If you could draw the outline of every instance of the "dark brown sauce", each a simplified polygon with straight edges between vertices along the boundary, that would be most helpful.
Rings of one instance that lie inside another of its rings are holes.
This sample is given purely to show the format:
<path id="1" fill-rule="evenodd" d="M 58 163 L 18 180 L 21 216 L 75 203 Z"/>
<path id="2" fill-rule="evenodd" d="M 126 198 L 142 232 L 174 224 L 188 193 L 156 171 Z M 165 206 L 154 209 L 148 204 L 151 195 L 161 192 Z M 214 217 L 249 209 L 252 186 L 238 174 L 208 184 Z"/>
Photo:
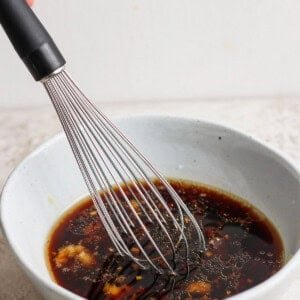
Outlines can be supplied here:
<path id="1" fill-rule="evenodd" d="M 202 255 L 199 261 L 191 270 L 188 276 L 180 276 L 174 277 L 166 275 L 159 276 L 151 271 L 142 271 L 129 260 L 119 257 L 115 252 L 90 199 L 85 200 L 70 210 L 59 220 L 50 236 L 47 246 L 47 258 L 50 270 L 54 279 L 58 284 L 79 295 L 91 299 L 206 299 L 223 299 L 250 288 L 267 279 L 281 268 L 284 262 L 284 250 L 282 241 L 277 231 L 268 219 L 259 211 L 244 201 L 239 201 L 236 197 L 217 190 L 183 181 L 171 180 L 172 185 L 204 228 L 204 232 L 207 244 L 207 250 Z"/>

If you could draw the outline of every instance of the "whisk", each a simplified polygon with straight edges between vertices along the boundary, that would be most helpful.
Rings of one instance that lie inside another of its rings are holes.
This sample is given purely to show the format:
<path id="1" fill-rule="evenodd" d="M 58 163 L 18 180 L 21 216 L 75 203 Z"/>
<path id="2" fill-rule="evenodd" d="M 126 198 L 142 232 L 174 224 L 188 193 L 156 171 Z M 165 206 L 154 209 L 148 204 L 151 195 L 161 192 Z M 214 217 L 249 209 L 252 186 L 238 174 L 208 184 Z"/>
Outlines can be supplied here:
<path id="1" fill-rule="evenodd" d="M 193 254 L 190 250 L 190 243 L 196 244 L 200 254 L 205 248 L 205 240 L 201 229 L 197 221 L 188 208 L 169 183 L 136 148 L 105 115 L 99 111 L 89 99 L 82 92 L 64 69 L 65 60 L 49 35 L 36 16 L 23 0 L 0 0 L 0 21 L 15 49 L 36 81 L 41 81 L 45 87 L 55 108 L 81 172 L 102 222 L 117 252 L 122 256 L 127 256 L 142 269 L 151 268 L 159 273 L 165 273 L 176 274 L 178 262 L 184 260 L 188 264 Z M 197 237 L 191 240 L 190 236 Z"/>

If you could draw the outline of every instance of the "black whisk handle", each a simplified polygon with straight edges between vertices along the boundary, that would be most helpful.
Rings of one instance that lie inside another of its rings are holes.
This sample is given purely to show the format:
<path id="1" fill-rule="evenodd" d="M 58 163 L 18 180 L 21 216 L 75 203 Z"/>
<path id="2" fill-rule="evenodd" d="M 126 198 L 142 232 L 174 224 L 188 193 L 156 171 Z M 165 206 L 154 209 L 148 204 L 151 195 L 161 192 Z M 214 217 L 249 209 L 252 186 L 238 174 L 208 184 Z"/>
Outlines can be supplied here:
<path id="1" fill-rule="evenodd" d="M 62 67 L 66 63 L 64 58 L 47 31 L 34 13 L 24 0 L 0 0 L 0 22 L 16 51 L 27 67 L 34 79 L 38 81 L 46 77 Z"/>

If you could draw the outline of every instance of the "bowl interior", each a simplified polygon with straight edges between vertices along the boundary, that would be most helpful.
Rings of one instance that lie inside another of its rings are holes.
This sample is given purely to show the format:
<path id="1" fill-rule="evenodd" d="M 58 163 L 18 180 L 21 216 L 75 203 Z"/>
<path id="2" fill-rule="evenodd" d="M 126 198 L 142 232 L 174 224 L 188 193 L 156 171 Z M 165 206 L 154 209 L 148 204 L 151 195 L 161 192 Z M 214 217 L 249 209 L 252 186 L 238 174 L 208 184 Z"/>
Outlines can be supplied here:
<path id="1" fill-rule="evenodd" d="M 295 168 L 279 155 L 249 137 L 223 127 L 194 120 L 160 117 L 137 117 L 117 120 L 117 124 L 125 133 L 165 176 L 187 179 L 215 186 L 238 195 L 252 203 L 267 215 L 277 227 L 283 239 L 287 256 L 293 255 L 298 249 L 300 244 L 299 232 L 300 222 L 299 173 Z M 20 164 L 9 179 L 2 194 L 1 213 L 2 224 L 6 235 L 13 249 L 28 271 L 40 277 L 49 282 L 50 278 L 45 262 L 44 247 L 49 230 L 54 223 L 62 213 L 82 196 L 87 194 L 87 190 L 84 184 L 64 135 L 59 135 L 42 146 Z"/>

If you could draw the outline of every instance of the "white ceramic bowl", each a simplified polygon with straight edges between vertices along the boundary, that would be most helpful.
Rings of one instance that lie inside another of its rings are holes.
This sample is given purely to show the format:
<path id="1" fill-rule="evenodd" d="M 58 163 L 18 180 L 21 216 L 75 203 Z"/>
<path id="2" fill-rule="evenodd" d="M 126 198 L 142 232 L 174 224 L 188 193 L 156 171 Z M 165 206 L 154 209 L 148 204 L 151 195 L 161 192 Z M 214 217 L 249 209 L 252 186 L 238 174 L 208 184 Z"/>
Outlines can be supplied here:
<path id="1" fill-rule="evenodd" d="M 165 176 L 188 179 L 218 187 L 238 195 L 248 200 L 265 213 L 277 227 L 283 238 L 287 257 L 292 257 L 287 264 L 275 275 L 266 281 L 251 289 L 231 298 L 234 299 L 287 299 L 289 287 L 300 273 L 300 254 L 298 250 L 300 243 L 300 195 L 299 172 L 291 162 L 275 151 L 250 137 L 228 128 L 196 120 L 176 118 L 144 116 L 117 120 L 117 124 L 125 133 Z M 44 250 L 46 238 L 51 227 L 63 212 L 82 196 L 87 194 L 87 190 L 82 180 L 64 135 L 58 135 L 37 149 L 18 166 L 9 178 L 2 193 L 1 210 L 1 219 L 3 228 L 9 243 L 24 269 L 36 287 L 46 299 L 82 299 L 55 284 L 50 277 L 45 263 Z M 300 300 L 300 287 L 297 296 Z"/>

